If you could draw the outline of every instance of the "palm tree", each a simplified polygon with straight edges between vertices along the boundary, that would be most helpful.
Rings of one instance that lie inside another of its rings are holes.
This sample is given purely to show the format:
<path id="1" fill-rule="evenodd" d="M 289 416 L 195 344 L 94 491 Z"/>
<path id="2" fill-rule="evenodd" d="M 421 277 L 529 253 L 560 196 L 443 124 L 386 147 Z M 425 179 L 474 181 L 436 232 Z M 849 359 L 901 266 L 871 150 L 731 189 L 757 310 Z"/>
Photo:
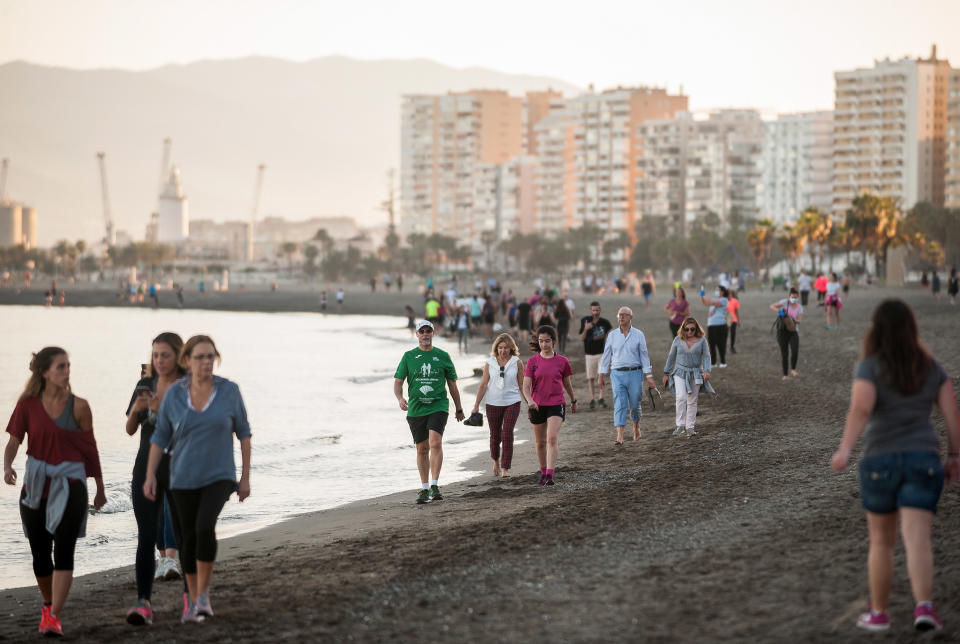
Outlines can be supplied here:
<path id="1" fill-rule="evenodd" d="M 281 253 L 288 259 L 288 270 L 291 276 L 293 273 L 293 266 L 292 261 L 293 255 L 298 251 L 298 244 L 289 241 L 283 243 L 281 246 Z"/>
<path id="2" fill-rule="evenodd" d="M 796 271 L 796 259 L 802 253 L 804 246 L 804 239 L 803 232 L 795 227 L 788 224 L 783 226 L 782 232 L 777 236 L 776 240 L 778 245 L 790 263 L 791 271 Z"/>
<path id="3" fill-rule="evenodd" d="M 770 258 L 774 239 L 775 227 L 772 220 L 768 218 L 764 218 L 759 221 L 756 226 L 748 231 L 747 236 L 747 243 L 753 254 L 756 263 L 758 275 L 764 269 Z"/>

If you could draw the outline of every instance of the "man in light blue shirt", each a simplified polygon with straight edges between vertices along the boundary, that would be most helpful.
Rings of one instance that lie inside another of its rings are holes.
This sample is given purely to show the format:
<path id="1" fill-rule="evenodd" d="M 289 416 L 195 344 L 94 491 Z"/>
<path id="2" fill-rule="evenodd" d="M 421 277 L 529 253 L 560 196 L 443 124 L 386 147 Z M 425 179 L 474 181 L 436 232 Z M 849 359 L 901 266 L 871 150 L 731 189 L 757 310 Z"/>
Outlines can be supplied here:
<path id="1" fill-rule="evenodd" d="M 608 333 L 599 368 L 598 382 L 602 392 L 605 374 L 610 374 L 614 400 L 614 422 L 617 433 L 616 445 L 622 445 L 628 406 L 634 427 L 634 441 L 640 440 L 641 436 L 639 425 L 641 417 L 641 402 L 643 394 L 643 381 L 645 375 L 649 388 L 655 387 L 644 334 L 632 326 L 633 313 L 629 307 L 621 307 L 617 313 L 619 328 Z"/>

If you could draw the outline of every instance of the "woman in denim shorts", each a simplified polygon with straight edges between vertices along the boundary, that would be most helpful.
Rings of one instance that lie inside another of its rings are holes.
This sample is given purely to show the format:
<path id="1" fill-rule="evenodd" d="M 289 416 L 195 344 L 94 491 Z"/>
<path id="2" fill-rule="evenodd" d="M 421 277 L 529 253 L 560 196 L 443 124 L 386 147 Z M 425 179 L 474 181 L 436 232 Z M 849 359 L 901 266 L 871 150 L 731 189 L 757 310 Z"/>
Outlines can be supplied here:
<path id="1" fill-rule="evenodd" d="M 859 616 L 857 626 L 870 631 L 888 631 L 890 623 L 888 611 L 898 519 L 906 551 L 908 572 L 915 601 L 914 625 L 917 630 L 941 629 L 943 625 L 932 603 L 934 570 L 930 531 L 945 480 L 948 485 L 960 478 L 960 416 L 950 379 L 918 339 L 916 320 L 910 308 L 901 300 L 887 299 L 877 307 L 863 345 L 863 358 L 857 366 L 843 439 L 831 462 L 834 471 L 844 471 L 859 436 L 866 430 L 859 474 L 862 503 L 866 513 L 870 540 L 868 566 L 871 602 L 868 611 Z M 947 425 L 948 455 L 945 467 L 941 462 L 938 436 L 929 418 L 934 403 L 940 406 Z"/>

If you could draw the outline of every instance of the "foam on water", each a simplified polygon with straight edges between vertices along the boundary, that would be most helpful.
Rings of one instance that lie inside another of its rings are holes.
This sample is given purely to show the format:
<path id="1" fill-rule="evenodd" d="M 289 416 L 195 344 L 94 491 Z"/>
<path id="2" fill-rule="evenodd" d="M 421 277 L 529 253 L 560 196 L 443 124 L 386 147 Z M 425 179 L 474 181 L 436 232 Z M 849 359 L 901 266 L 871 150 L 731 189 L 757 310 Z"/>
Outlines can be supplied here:
<path id="1" fill-rule="evenodd" d="M 136 526 L 130 499 L 131 472 L 140 436 L 128 437 L 124 430 L 125 412 L 142 363 L 147 361 L 152 337 L 171 329 L 185 338 L 200 332 L 212 335 L 224 360 L 215 372 L 240 384 L 253 431 L 252 496 L 241 505 L 233 497 L 222 513 L 218 533 L 222 537 L 256 529 L 295 515 L 404 490 L 415 490 L 419 485 L 409 428 L 392 394 L 393 373 L 403 351 L 415 346 L 402 317 L 322 315 L 298 313 L 253 313 L 105 308 L 56 308 L 0 306 L 0 420 L 5 426 L 27 377 L 30 353 L 50 344 L 64 347 L 70 354 L 72 390 L 90 401 L 107 489 L 108 505 L 88 518 L 87 537 L 77 544 L 76 569 L 77 575 L 133 563 L 136 545 Z M 0 588 L 34 584 L 28 544 L 22 533 L 17 506 L 19 487 L 0 486 Z M 445 437 L 444 468 L 441 483 L 469 478 L 479 472 L 464 470 L 461 464 L 487 449 L 487 429 L 459 425 L 451 419 Z M 463 394 L 463 384 L 473 382 L 473 367 L 481 365 L 481 355 L 457 356 L 455 347 L 437 337 L 437 345 L 451 353 L 461 379 L 462 404 L 468 409 L 473 398 Z M 26 446 L 21 447 L 14 465 L 22 481 Z M 473 349 L 485 353 L 488 344 L 477 341 Z M 239 468 L 239 445 L 234 456 Z M 89 481 L 92 500 L 95 482 Z"/>

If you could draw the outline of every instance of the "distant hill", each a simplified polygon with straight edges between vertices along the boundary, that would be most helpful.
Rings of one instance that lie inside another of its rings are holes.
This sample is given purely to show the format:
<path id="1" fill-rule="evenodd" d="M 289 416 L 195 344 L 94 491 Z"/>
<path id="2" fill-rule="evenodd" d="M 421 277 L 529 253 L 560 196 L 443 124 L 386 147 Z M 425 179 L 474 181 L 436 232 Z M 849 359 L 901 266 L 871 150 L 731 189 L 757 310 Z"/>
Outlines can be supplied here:
<path id="1" fill-rule="evenodd" d="M 360 61 L 342 57 L 326 57 L 302 63 L 259 57 L 231 60 L 203 61 L 140 72 L 116 70 L 73 70 L 16 62 L 0 65 L 0 157 L 10 157 L 7 197 L 38 207 L 40 245 L 48 245 L 61 238 L 94 240 L 102 237 L 102 212 L 96 151 L 105 151 L 112 208 L 117 226 L 140 238 L 156 202 L 163 137 L 173 137 L 172 161 L 179 167 L 192 218 L 231 219 L 250 217 L 257 164 L 267 164 L 260 213 L 296 219 L 325 215 L 350 215 L 366 225 L 385 221 L 377 206 L 385 197 L 387 169 L 399 165 L 401 95 L 408 93 L 437 93 L 482 88 L 504 89 L 516 94 L 551 87 L 572 96 L 579 88 L 556 79 L 508 74 L 477 68 L 455 69 L 427 60 Z"/>

